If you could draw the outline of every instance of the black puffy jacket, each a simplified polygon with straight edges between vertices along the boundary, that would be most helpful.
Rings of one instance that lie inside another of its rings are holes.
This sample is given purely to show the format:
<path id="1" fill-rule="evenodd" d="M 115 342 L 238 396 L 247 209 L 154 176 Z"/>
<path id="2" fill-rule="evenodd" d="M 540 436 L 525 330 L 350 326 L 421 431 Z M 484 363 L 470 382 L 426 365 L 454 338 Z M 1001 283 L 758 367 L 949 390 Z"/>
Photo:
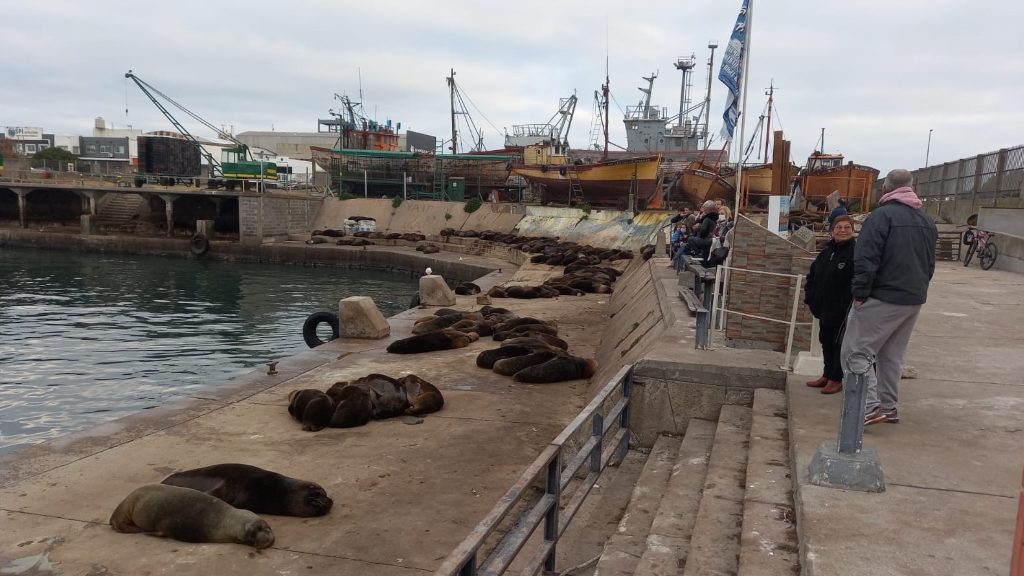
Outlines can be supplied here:
<path id="1" fill-rule="evenodd" d="M 853 300 L 852 283 L 854 272 L 854 258 L 856 239 L 851 239 L 842 243 L 836 243 L 833 238 L 812 264 L 806 280 L 804 301 L 809 307 L 814 317 L 819 319 L 821 325 L 838 326 L 842 324 Z"/>

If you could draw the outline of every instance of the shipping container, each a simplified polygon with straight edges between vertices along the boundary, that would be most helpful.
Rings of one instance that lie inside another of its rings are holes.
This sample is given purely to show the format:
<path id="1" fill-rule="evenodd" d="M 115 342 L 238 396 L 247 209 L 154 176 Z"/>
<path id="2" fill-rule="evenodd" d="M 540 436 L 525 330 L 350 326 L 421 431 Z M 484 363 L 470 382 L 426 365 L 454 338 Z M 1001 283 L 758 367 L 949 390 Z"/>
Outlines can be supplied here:
<path id="1" fill-rule="evenodd" d="M 200 152 L 192 143 L 185 139 L 163 136 L 138 136 L 138 173 L 150 175 L 162 175 L 178 177 L 199 177 L 201 169 Z"/>

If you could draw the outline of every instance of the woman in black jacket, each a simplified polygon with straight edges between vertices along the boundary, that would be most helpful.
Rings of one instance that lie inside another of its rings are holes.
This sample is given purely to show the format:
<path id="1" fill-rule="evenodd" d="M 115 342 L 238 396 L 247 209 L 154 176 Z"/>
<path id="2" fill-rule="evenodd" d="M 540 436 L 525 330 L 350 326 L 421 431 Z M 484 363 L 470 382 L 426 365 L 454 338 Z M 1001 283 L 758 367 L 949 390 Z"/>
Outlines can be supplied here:
<path id="1" fill-rule="evenodd" d="M 699 220 L 699 229 L 686 240 L 689 254 L 698 257 L 704 257 L 709 250 L 712 244 L 712 235 L 716 227 L 719 216 L 717 207 L 713 201 L 707 201 L 701 206 L 701 211 L 703 215 Z"/>
<path id="2" fill-rule="evenodd" d="M 826 247 L 813 262 L 806 280 L 804 301 L 809 307 L 814 317 L 819 320 L 819 336 L 824 358 L 824 372 L 819 379 L 807 382 L 807 386 L 821 388 L 823 394 L 833 394 L 842 390 L 843 371 L 840 353 L 846 317 L 853 299 L 852 288 L 854 252 L 855 243 L 853 221 L 849 216 L 842 215 L 834 220 L 831 239 Z"/>

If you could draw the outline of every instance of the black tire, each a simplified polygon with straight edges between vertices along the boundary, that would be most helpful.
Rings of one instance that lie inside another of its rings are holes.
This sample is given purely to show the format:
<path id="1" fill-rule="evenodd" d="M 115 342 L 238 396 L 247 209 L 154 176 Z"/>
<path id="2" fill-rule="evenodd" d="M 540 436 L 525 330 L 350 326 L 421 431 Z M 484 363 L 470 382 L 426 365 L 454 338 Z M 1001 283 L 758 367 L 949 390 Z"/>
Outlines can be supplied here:
<path id="1" fill-rule="evenodd" d="M 984 250 L 979 255 L 980 265 L 983 270 L 988 270 L 992 268 L 998 255 L 998 248 L 993 242 L 988 242 Z"/>
<path id="2" fill-rule="evenodd" d="M 142 188 L 145 183 L 145 179 L 134 179 L 134 184 L 136 188 Z"/>
<path id="3" fill-rule="evenodd" d="M 417 308 L 421 304 L 420 295 L 417 291 L 413 296 L 410 302 L 409 309 Z"/>
<path id="4" fill-rule="evenodd" d="M 209 242 L 205 235 L 196 233 L 190 240 L 190 250 L 195 256 L 200 256 L 206 253 L 209 248 Z"/>
<path id="5" fill-rule="evenodd" d="M 508 192 L 507 196 L 509 201 L 512 202 L 519 202 L 520 198 L 518 190 L 513 190 Z"/>
<path id="6" fill-rule="evenodd" d="M 302 328 L 303 338 L 305 342 L 311 349 L 326 343 L 321 340 L 317 334 L 317 329 L 321 323 L 328 323 L 332 330 L 331 341 L 340 337 L 340 328 L 338 316 L 335 313 L 327 311 L 317 311 L 312 314 L 305 320 Z"/>
<path id="7" fill-rule="evenodd" d="M 973 241 L 968 247 L 964 260 L 964 267 L 970 266 L 969 265 L 977 248 L 977 240 Z"/>

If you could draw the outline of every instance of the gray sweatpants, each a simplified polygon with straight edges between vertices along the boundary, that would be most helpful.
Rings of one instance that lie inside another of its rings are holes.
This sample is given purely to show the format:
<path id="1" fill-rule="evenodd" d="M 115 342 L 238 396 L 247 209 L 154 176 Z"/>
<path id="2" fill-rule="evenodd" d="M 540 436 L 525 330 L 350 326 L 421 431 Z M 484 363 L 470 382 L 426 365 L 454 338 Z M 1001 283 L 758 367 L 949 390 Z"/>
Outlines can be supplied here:
<path id="1" fill-rule="evenodd" d="M 898 399 L 898 388 L 902 373 L 904 361 L 914 325 L 922 305 L 895 305 L 871 298 L 858 308 L 851 308 L 841 352 L 841 361 L 845 373 L 853 369 L 860 371 L 869 368 L 866 375 L 867 387 L 866 411 L 870 412 L 879 407 L 883 410 L 895 410 Z M 875 370 L 870 370 L 868 363 L 873 360 L 875 364 Z M 860 352 L 865 356 L 858 355 L 851 359 L 851 355 Z"/>

